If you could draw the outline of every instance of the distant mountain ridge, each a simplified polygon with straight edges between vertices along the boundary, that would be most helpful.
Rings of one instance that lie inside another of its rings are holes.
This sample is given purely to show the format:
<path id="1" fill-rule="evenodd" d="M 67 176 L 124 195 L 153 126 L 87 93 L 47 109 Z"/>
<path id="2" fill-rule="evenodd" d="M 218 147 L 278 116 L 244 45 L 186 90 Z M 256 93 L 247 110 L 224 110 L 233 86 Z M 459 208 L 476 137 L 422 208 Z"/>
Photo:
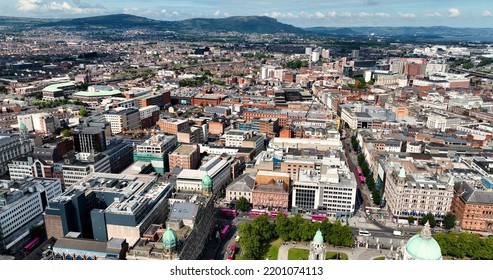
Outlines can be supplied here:
<path id="1" fill-rule="evenodd" d="M 63 29 L 84 30 L 88 31 L 102 29 L 122 29 L 139 28 L 152 30 L 169 31 L 184 33 L 194 33 L 202 31 L 213 32 L 264 33 L 270 34 L 288 33 L 304 35 L 366 36 L 371 34 L 384 36 L 431 37 L 436 37 L 487 36 L 493 36 L 493 28 L 455 28 L 443 26 L 419 27 L 323 27 L 300 28 L 280 22 L 276 19 L 265 16 L 238 16 L 223 18 L 196 18 L 177 21 L 168 21 L 156 20 L 128 14 L 109 15 L 68 19 L 47 19 L 12 17 L 6 17 L 0 16 L 0 26 L 12 30 L 27 30 L 35 28 L 51 27 Z"/>
<path id="2" fill-rule="evenodd" d="M 443 26 L 412 27 L 366 27 L 316 27 L 306 28 L 305 30 L 321 35 L 371 35 L 369 34 L 388 36 L 404 36 L 437 37 L 470 36 L 493 36 L 493 28 L 458 28 Z"/>
<path id="3" fill-rule="evenodd" d="M 304 29 L 279 22 L 276 19 L 264 16 L 239 16 L 223 18 L 197 18 L 178 21 L 167 21 L 155 20 L 143 17 L 126 14 L 111 15 L 70 19 L 40 19 L 28 18 L 0 17 L 0 26 L 6 26 L 17 29 L 48 27 L 55 27 L 80 29 L 101 28 L 123 29 L 128 28 L 142 28 L 180 32 L 191 32 L 195 30 L 222 32 L 259 33 L 267 33 L 271 34 L 278 33 L 290 33 L 299 34 L 308 33 Z"/>

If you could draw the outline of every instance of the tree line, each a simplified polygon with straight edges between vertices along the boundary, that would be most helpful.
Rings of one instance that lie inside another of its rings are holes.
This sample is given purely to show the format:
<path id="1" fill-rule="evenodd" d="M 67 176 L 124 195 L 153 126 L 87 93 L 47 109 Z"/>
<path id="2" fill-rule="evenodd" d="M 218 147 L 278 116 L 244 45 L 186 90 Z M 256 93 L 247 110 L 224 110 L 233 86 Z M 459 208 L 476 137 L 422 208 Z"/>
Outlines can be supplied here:
<path id="1" fill-rule="evenodd" d="M 343 246 L 348 247 L 353 246 L 354 242 L 352 230 L 347 226 L 343 225 L 338 221 L 331 223 L 326 219 L 321 222 L 314 222 L 302 219 L 300 214 L 290 217 L 283 214 L 279 213 L 275 221 L 271 222 L 269 217 L 265 215 L 258 216 L 250 223 L 242 223 L 240 226 L 239 235 L 241 236 L 240 245 L 244 252 L 243 259 L 262 259 L 264 255 L 268 250 L 268 246 L 272 240 L 279 237 L 285 241 L 298 241 L 307 242 L 312 240 L 317 230 L 321 230 L 325 242 L 337 246 Z"/>
<path id="2" fill-rule="evenodd" d="M 382 193 L 380 189 L 377 188 L 370 169 L 368 164 L 366 161 L 364 154 L 360 153 L 359 153 L 357 158 L 359 167 L 361 168 L 362 173 L 365 178 L 365 183 L 372 194 L 372 196 L 374 204 L 379 205 L 381 204 L 382 197 Z M 351 139 L 351 143 L 354 151 L 359 152 L 359 145 L 357 140 L 356 137 L 352 136 Z"/>
<path id="3" fill-rule="evenodd" d="M 443 256 L 448 256 L 461 259 L 466 258 L 477 260 L 493 260 L 493 237 L 481 238 L 478 234 L 466 232 L 457 233 L 455 232 L 446 233 L 440 232 L 433 236 L 440 246 L 441 250 Z"/>

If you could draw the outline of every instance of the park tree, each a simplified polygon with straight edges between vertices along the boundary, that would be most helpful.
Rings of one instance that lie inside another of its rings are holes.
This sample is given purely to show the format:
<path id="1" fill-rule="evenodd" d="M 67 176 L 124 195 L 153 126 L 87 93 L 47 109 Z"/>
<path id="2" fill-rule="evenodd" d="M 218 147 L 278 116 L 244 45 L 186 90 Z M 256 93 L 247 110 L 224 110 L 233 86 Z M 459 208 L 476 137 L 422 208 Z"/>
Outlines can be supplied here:
<path id="1" fill-rule="evenodd" d="M 373 189 L 372 194 L 372 199 L 374 204 L 376 205 L 380 205 L 381 203 L 382 196 L 379 190 L 375 189 Z"/>
<path id="2" fill-rule="evenodd" d="M 350 228 L 347 226 L 342 225 L 340 221 L 333 222 L 330 228 L 328 239 L 327 241 L 331 244 L 338 246 L 352 246 L 354 242 L 353 241 L 353 234 Z"/>
<path id="3" fill-rule="evenodd" d="M 290 218 L 291 226 L 292 229 L 289 235 L 290 239 L 293 240 L 301 240 L 301 234 L 300 230 L 301 226 L 304 221 L 299 213 L 294 216 Z"/>
<path id="4" fill-rule="evenodd" d="M 359 154 L 357 158 L 358 162 L 358 163 L 360 166 L 365 162 L 365 158 L 364 154 Z"/>
<path id="5" fill-rule="evenodd" d="M 64 137 L 70 137 L 71 135 L 71 131 L 69 129 L 65 129 L 61 131 L 60 135 Z"/>
<path id="6" fill-rule="evenodd" d="M 85 117 L 88 115 L 87 109 L 85 108 L 81 108 L 79 111 L 80 116 Z"/>
<path id="7" fill-rule="evenodd" d="M 260 236 L 262 241 L 265 242 L 270 240 L 276 236 L 275 228 L 274 224 L 270 223 L 270 218 L 266 215 L 260 215 L 254 219 L 252 223 L 253 229 L 256 233 L 256 234 Z"/>
<path id="8" fill-rule="evenodd" d="M 443 222 L 443 227 L 448 230 L 453 228 L 455 226 L 456 218 L 454 214 L 450 212 L 448 212 L 443 219 L 442 224 Z"/>
<path id="9" fill-rule="evenodd" d="M 243 259 L 252 260 L 261 259 L 263 251 L 262 241 L 260 236 L 256 234 L 256 231 L 254 231 L 254 227 L 252 223 L 241 223 L 240 226 L 239 234 L 242 238 L 240 240 L 240 245 L 243 251 Z"/>
<path id="10" fill-rule="evenodd" d="M 412 216 L 408 216 L 408 220 L 407 218 L 409 225 L 410 225 L 414 224 L 415 220 L 416 219 Z"/>
<path id="11" fill-rule="evenodd" d="M 367 177 L 370 175 L 370 170 L 368 165 L 366 161 L 364 162 L 360 165 L 360 167 L 364 176 Z"/>
<path id="12" fill-rule="evenodd" d="M 317 223 L 312 223 L 311 221 L 307 220 L 305 220 L 302 224 L 300 228 L 300 237 L 302 241 L 308 241 L 312 240 L 315 235 L 315 234 L 318 229 Z"/>
<path id="13" fill-rule="evenodd" d="M 290 233 L 293 229 L 291 225 L 291 221 L 290 220 L 283 212 L 279 213 L 278 214 L 275 221 L 275 229 L 279 236 L 285 241 L 290 240 Z"/>
<path id="14" fill-rule="evenodd" d="M 242 196 L 238 199 L 238 200 L 236 204 L 236 208 L 237 210 L 245 212 L 249 210 L 250 206 L 250 204 L 246 198 Z"/>
<path id="15" fill-rule="evenodd" d="M 428 212 L 426 215 L 421 218 L 420 223 L 421 225 L 425 225 L 427 221 L 428 222 L 429 222 L 430 227 L 434 228 L 436 224 L 436 220 L 432 213 Z"/>

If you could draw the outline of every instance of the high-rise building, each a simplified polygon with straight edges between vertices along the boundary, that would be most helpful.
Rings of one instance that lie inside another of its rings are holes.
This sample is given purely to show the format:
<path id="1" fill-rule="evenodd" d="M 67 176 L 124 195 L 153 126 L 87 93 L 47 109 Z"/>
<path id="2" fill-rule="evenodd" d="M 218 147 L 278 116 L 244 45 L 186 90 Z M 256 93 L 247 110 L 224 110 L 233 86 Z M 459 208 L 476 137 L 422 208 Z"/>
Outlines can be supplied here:
<path id="1" fill-rule="evenodd" d="M 61 183 L 59 179 L 37 178 L 29 178 L 22 181 L 14 181 L 0 180 L 0 233 L 2 233 L 2 237 L 0 240 L 0 253 L 16 244 L 15 239 L 22 234 L 29 234 L 29 223 L 36 223 L 41 221 L 41 216 L 47 205 L 47 201 L 54 198 L 62 193 Z M 13 234 L 19 231 L 24 231 L 18 235 Z"/>
<path id="2" fill-rule="evenodd" d="M 171 194 L 172 189 L 171 185 L 158 184 L 156 176 L 142 175 L 133 175 L 102 173 L 95 172 L 84 177 L 80 180 L 68 191 L 50 200 L 45 214 L 45 223 L 48 236 L 57 238 L 65 236 L 70 231 L 81 233 L 83 238 L 88 238 L 101 241 L 105 241 L 115 238 L 127 239 L 129 246 L 133 246 L 144 232 L 151 224 L 164 222 L 168 212 L 168 198 Z"/>
<path id="3" fill-rule="evenodd" d="M 157 173 L 163 174 L 169 170 L 168 154 L 175 149 L 177 144 L 177 140 L 176 136 L 169 136 L 161 134 L 159 135 L 153 135 L 151 138 L 136 146 L 134 152 L 134 161 L 140 161 L 151 162 L 154 169 Z"/>
<path id="4" fill-rule="evenodd" d="M 103 112 L 104 119 L 110 123 L 111 129 L 112 134 L 118 134 L 126 130 L 137 130 L 141 128 L 140 121 L 140 114 L 138 109 L 132 108 L 115 108 L 115 109 Z"/>
<path id="5" fill-rule="evenodd" d="M 12 160 L 19 157 L 25 156 L 32 151 L 33 147 L 29 139 L 27 139 L 27 130 L 25 127 L 21 128 L 21 134 L 0 133 L 0 154 L 2 155 L 0 158 L 0 175 L 8 171 L 8 163 Z"/>
<path id="6" fill-rule="evenodd" d="M 106 148 L 106 139 L 105 132 L 104 128 L 100 127 L 83 127 L 82 129 L 78 129 L 74 130 L 73 135 L 74 141 L 75 151 L 80 152 L 88 153 L 93 152 L 103 152 Z"/>

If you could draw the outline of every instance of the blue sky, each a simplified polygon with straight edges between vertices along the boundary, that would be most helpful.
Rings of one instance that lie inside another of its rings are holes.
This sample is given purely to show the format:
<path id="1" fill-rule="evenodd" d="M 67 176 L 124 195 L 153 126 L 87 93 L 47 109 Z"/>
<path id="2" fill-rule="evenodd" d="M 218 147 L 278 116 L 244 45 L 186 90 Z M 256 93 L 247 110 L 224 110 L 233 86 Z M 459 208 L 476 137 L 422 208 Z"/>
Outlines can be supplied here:
<path id="1" fill-rule="evenodd" d="M 180 0 L 78 0 L 0 0 L 0 15 L 7 16 L 37 17 L 46 18 L 71 18 L 120 13 L 125 13 L 163 20 L 178 20 L 197 17 L 217 18 L 231 16 L 258 15 L 266 15 L 277 19 L 282 22 L 301 27 L 324 26 L 425 26 L 440 25 L 458 27 L 493 27 L 493 0 L 342 0 L 307 0 L 303 1 L 285 0 Z"/>

